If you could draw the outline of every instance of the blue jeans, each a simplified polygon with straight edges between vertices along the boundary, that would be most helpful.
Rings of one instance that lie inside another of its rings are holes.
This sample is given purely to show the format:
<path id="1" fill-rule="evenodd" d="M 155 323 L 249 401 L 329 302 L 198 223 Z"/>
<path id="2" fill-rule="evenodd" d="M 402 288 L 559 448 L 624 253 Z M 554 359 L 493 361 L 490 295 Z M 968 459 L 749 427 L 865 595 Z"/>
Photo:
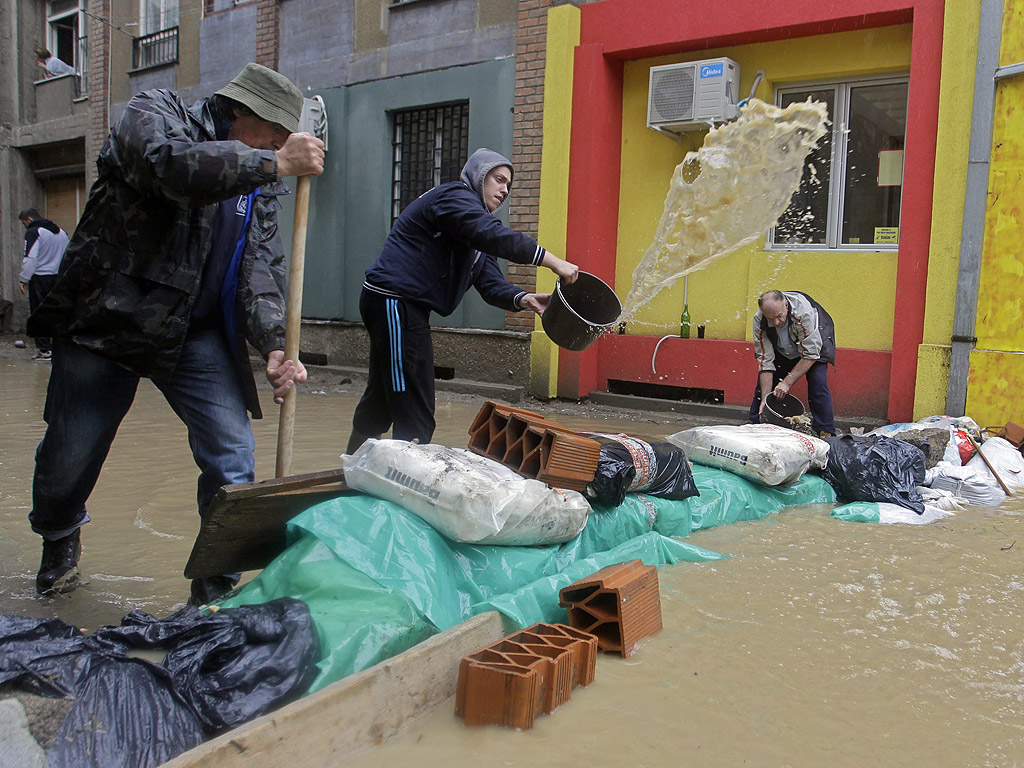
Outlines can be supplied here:
<path id="1" fill-rule="evenodd" d="M 816 436 L 823 432 L 835 435 L 833 403 L 828 384 L 827 375 L 828 363 L 818 361 L 813 364 L 805 374 L 808 392 L 808 409 L 810 413 L 812 430 Z M 776 354 L 775 361 L 776 369 L 773 374 L 773 387 L 793 369 L 799 359 L 788 359 Z M 760 374 L 749 413 L 749 420 L 753 423 L 758 423 L 760 419 L 761 387 L 760 388 Z"/>
<path id="2" fill-rule="evenodd" d="M 33 508 L 29 518 L 33 531 L 50 540 L 64 537 L 89 521 L 86 505 L 120 424 L 133 402 L 140 377 L 76 344 L 55 340 L 44 417 L 48 427 L 37 449 L 33 491 Z M 237 371 L 222 333 L 212 330 L 187 339 L 172 377 L 152 380 L 187 428 L 189 444 L 200 473 L 197 497 L 200 516 L 205 514 L 215 492 L 221 485 L 254 481 L 254 440 Z"/>

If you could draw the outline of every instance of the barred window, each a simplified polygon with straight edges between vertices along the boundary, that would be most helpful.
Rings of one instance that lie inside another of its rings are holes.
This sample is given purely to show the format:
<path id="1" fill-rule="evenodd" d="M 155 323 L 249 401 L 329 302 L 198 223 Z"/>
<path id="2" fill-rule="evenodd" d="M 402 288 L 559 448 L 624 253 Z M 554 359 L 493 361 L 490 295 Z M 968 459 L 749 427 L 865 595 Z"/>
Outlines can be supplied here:
<path id="1" fill-rule="evenodd" d="M 436 185 L 458 179 L 461 170 L 468 158 L 469 102 L 457 102 L 430 107 L 393 112 L 392 224 L 409 203 Z"/>

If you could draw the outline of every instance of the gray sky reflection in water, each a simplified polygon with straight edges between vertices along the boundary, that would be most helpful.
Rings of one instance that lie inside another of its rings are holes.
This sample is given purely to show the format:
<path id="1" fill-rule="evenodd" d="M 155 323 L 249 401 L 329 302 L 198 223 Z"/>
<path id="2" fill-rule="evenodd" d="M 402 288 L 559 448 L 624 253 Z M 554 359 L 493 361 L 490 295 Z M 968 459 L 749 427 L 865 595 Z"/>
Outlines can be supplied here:
<path id="1" fill-rule="evenodd" d="M 972 509 L 930 526 L 882 526 L 839 522 L 820 506 L 794 508 L 760 521 L 730 525 L 695 534 L 690 542 L 733 556 L 728 560 L 660 569 L 664 629 L 627 660 L 602 656 L 594 685 L 574 691 L 571 701 L 526 732 L 464 728 L 447 707 L 435 711 L 397 740 L 351 763 L 356 766 L 531 766 L 550 764 L 602 766 L 728 765 L 783 766 L 1001 766 L 1024 764 L 1024 658 L 1021 641 L 1024 582 L 1024 502 L 1014 499 L 995 510 Z M 188 591 L 182 572 L 197 531 L 194 468 L 182 427 L 153 387 L 143 381 L 135 405 L 122 427 L 90 504 L 93 520 L 84 531 L 82 568 L 90 583 L 66 598 L 36 598 L 32 585 L 41 545 L 28 526 L 33 451 L 44 430 L 41 415 L 48 365 L 0 358 L 5 391 L 0 410 L 0 612 L 61 618 L 89 630 L 116 622 L 133 607 L 163 616 L 179 607 Z M 295 473 L 337 467 L 356 395 L 302 395 L 297 411 Z M 438 402 L 439 442 L 462 447 L 478 403 Z M 277 409 L 268 407 L 269 418 L 256 423 L 258 478 L 273 475 Z M 680 426 L 598 422 L 576 417 L 555 417 L 572 428 L 602 428 L 656 435 Z"/>

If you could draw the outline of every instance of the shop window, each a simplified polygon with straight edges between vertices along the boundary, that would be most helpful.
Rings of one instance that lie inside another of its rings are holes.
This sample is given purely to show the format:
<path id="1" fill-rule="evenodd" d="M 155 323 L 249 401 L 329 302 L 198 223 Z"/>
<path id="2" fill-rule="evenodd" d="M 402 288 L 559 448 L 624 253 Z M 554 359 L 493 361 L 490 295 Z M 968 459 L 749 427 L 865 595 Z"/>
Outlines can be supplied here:
<path id="1" fill-rule="evenodd" d="M 898 247 L 908 88 L 907 77 L 833 83 L 778 89 L 776 103 L 781 106 L 810 99 L 824 103 L 828 110 L 831 130 L 807 158 L 801 183 L 790 204 L 769 235 L 769 246 L 777 248 L 816 250 L 826 249 L 863 250 L 894 249 Z"/>
<path id="2" fill-rule="evenodd" d="M 438 184 L 457 180 L 468 157 L 469 102 L 458 102 L 425 108 L 397 111 L 393 115 L 392 223 L 403 209 L 420 195 Z"/>

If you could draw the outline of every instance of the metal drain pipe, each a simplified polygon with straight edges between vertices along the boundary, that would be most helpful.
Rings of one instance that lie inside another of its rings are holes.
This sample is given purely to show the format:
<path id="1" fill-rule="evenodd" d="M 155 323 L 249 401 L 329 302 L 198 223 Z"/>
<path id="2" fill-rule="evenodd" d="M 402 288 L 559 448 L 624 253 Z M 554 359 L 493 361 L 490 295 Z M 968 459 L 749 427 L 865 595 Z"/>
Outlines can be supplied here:
<path id="1" fill-rule="evenodd" d="M 981 262 L 986 214 L 989 171 L 991 154 L 996 82 L 1003 77 L 1024 71 L 1024 65 L 1002 68 L 998 67 L 1004 5 L 1003 0 L 982 0 L 977 54 L 971 131 L 953 329 L 946 409 L 946 415 L 961 416 L 965 414 L 970 355 L 977 342 L 975 334 Z"/>

